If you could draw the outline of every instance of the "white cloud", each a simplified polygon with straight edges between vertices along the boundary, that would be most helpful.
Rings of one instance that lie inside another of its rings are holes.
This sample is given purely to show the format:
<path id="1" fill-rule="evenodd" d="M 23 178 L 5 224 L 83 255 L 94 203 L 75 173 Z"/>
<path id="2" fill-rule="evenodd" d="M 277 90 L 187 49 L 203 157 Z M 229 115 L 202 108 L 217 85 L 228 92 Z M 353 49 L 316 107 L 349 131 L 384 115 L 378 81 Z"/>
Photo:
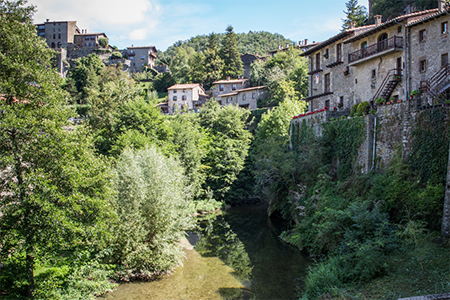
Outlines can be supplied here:
<path id="1" fill-rule="evenodd" d="M 136 29 L 131 32 L 129 36 L 129 39 L 132 40 L 144 40 L 146 38 L 147 34 L 147 30 L 144 28 L 140 28 L 142 29 Z"/>

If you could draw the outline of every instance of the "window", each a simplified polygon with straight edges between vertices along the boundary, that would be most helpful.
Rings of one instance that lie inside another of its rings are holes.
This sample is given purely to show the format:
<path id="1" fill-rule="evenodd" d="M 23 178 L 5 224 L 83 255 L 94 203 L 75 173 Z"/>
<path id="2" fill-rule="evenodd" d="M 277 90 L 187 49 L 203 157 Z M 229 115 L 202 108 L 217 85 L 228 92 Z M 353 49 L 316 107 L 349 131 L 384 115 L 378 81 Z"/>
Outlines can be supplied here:
<path id="1" fill-rule="evenodd" d="M 184 94 L 182 97 L 183 102 L 185 99 L 186 101 L 186 96 Z"/>
<path id="2" fill-rule="evenodd" d="M 58 39 L 61 39 L 61 34 L 58 34 Z"/>
<path id="3" fill-rule="evenodd" d="M 376 70 L 374 69 L 373 68 L 372 73 L 371 75 L 372 79 L 376 78 Z"/>
<path id="4" fill-rule="evenodd" d="M 40 25 L 39 24 L 38 29 L 43 30 L 45 29 L 45 25 Z"/>
<path id="5" fill-rule="evenodd" d="M 246 95 L 244 93 L 242 96 L 242 100 L 246 100 Z"/>
<path id="6" fill-rule="evenodd" d="M 419 42 L 421 42 L 425 41 L 426 34 L 426 30 L 424 29 L 422 30 L 420 30 L 419 33 Z"/>
<path id="7" fill-rule="evenodd" d="M 57 29 L 53 28 L 53 32 L 57 31 L 55 30 Z"/>
<path id="8" fill-rule="evenodd" d="M 219 90 L 222 91 L 224 90 L 224 86 L 222 83 L 219 87 Z"/>
<path id="9" fill-rule="evenodd" d="M 177 90 L 174 90 L 173 93 L 177 93 Z"/>
<path id="10" fill-rule="evenodd" d="M 341 107 L 339 108 L 343 107 L 344 100 L 344 96 L 340 96 L 339 103 L 338 102 L 338 107 Z"/>
<path id="11" fill-rule="evenodd" d="M 426 72 L 426 60 L 422 60 L 421 62 L 420 60 L 419 67 L 419 71 L 422 72 Z"/>
<path id="12" fill-rule="evenodd" d="M 329 51 L 328 47 L 325 51 L 324 57 L 327 59 L 329 56 Z"/>
<path id="13" fill-rule="evenodd" d="M 319 70 L 320 68 L 320 53 L 317 53 L 316 56 L 316 70 Z"/>
<path id="14" fill-rule="evenodd" d="M 182 91 L 184 94 L 186 92 L 184 88 Z"/>
<path id="15" fill-rule="evenodd" d="M 139 58 L 142 60 L 144 60 L 146 58 L 143 56 Z"/>
<path id="16" fill-rule="evenodd" d="M 236 84 L 232 84 L 232 90 L 236 90 Z"/>
<path id="17" fill-rule="evenodd" d="M 56 37 L 55 33 L 54 35 L 53 33 L 53 39 L 57 38 Z"/>
<path id="18" fill-rule="evenodd" d="M 387 33 L 384 33 L 380 35 L 378 39 L 378 51 L 382 51 L 387 49 L 388 47 L 388 37 Z"/>
<path id="19" fill-rule="evenodd" d="M 441 24 L 441 34 L 447 34 L 448 32 L 448 22 L 445 22 Z"/>
<path id="20" fill-rule="evenodd" d="M 131 60 L 134 60 L 134 56 L 132 56 L 128 58 Z"/>
<path id="21" fill-rule="evenodd" d="M 85 36 L 85 40 L 89 40 L 89 36 Z"/>
<path id="22" fill-rule="evenodd" d="M 95 40 L 95 36 L 91 36 L 90 39 L 91 40 Z"/>
<path id="23" fill-rule="evenodd" d="M 402 33 L 402 26 L 398 26 L 397 32 L 400 33 Z"/>
<path id="24" fill-rule="evenodd" d="M 442 54 L 441 59 L 441 67 L 443 67 L 447 65 L 448 63 L 448 53 L 444 54 Z"/>
<path id="25" fill-rule="evenodd" d="M 61 30 L 61 28 L 58 28 L 59 33 Z"/>
<path id="26" fill-rule="evenodd" d="M 256 93 L 253 93 L 252 95 L 252 99 L 255 99 L 256 97 Z"/>
<path id="27" fill-rule="evenodd" d="M 325 74 L 324 79 L 324 92 L 326 93 L 330 92 L 330 74 Z"/>
<path id="28" fill-rule="evenodd" d="M 61 42 L 58 42 L 57 46 L 59 47 L 57 48 L 61 48 L 62 44 Z"/>
<path id="29" fill-rule="evenodd" d="M 173 101 L 177 101 L 177 96 L 173 96 Z"/>
<path id="30" fill-rule="evenodd" d="M 362 43 L 361 44 L 361 49 L 366 49 L 367 47 L 367 41 L 366 41 Z"/>
<path id="31" fill-rule="evenodd" d="M 336 52 L 336 59 L 337 61 L 341 61 L 342 57 L 341 58 L 342 54 L 342 45 L 341 43 L 337 45 Z"/>

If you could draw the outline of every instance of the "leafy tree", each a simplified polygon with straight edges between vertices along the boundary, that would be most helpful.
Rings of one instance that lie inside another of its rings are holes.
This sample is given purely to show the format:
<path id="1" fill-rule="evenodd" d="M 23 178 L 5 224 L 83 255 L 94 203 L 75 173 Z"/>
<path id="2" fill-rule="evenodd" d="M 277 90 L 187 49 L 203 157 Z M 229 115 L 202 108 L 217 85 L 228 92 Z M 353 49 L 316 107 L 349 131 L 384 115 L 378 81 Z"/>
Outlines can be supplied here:
<path id="1" fill-rule="evenodd" d="M 195 83 L 199 83 L 203 84 L 206 78 L 205 65 L 205 56 L 201 53 L 194 53 L 190 58 L 188 62 L 189 66 L 190 66 L 189 71 L 189 78 L 188 82 Z"/>
<path id="2" fill-rule="evenodd" d="M 108 38 L 104 37 L 99 37 L 98 40 L 99 45 L 103 48 L 106 48 L 107 47 L 109 42 Z"/>
<path id="3" fill-rule="evenodd" d="M 218 43 L 216 34 L 213 33 L 209 35 L 208 46 L 206 50 L 205 59 L 205 69 L 206 77 L 204 83 L 204 87 L 209 90 L 213 84 L 213 82 L 218 81 L 221 77 L 224 62 L 220 57 Z"/>
<path id="4" fill-rule="evenodd" d="M 249 149 L 251 139 L 251 135 L 245 128 L 246 121 L 250 111 L 232 105 L 228 106 L 222 107 L 215 100 L 209 100 L 200 113 L 200 125 L 205 128 L 210 138 L 210 150 L 203 163 L 207 166 L 207 176 L 206 185 L 213 189 L 217 199 L 222 199 L 228 191 L 242 169 Z"/>
<path id="5" fill-rule="evenodd" d="M 166 72 L 165 73 L 161 73 L 157 75 L 155 79 L 154 78 L 153 86 L 155 90 L 161 93 L 167 92 L 167 89 L 171 86 L 177 83 L 172 73 Z"/>
<path id="6" fill-rule="evenodd" d="M 386 19 L 391 19 L 400 15 L 404 13 L 404 9 L 410 4 L 418 10 L 423 10 L 430 9 L 438 7 L 438 1 L 420 0 L 371 0 L 370 17 L 370 19 L 373 23 L 373 19 L 375 15 L 382 15 Z"/>
<path id="7" fill-rule="evenodd" d="M 118 51 L 114 51 L 114 53 L 113 51 L 110 57 L 112 59 L 122 59 L 123 57 L 122 53 Z"/>
<path id="8" fill-rule="evenodd" d="M 176 55 L 172 60 L 170 65 L 170 69 L 174 78 L 175 78 L 178 83 L 185 83 L 189 82 L 189 77 L 191 66 L 189 63 L 190 58 L 194 55 L 195 51 L 192 47 L 180 47 L 176 49 Z"/>
<path id="9" fill-rule="evenodd" d="M 368 15 L 365 7 L 360 5 L 358 5 L 358 0 L 349 0 L 346 4 L 346 8 L 347 10 L 343 12 L 346 14 L 346 18 L 341 20 L 343 21 L 342 30 L 344 30 L 350 28 L 350 23 L 355 21 L 356 25 L 356 26 L 360 26 L 364 25 L 367 20 Z"/>
<path id="10" fill-rule="evenodd" d="M 243 73 L 243 67 L 239 52 L 237 46 L 236 34 L 233 31 L 233 27 L 229 25 L 226 29 L 226 34 L 220 52 L 220 56 L 224 62 L 224 66 L 222 70 L 222 78 L 228 77 L 228 76 L 232 78 L 236 78 Z"/>
<path id="11" fill-rule="evenodd" d="M 34 274 L 35 262 L 56 249 L 66 249 L 81 248 L 92 249 L 99 246 L 110 211 L 107 200 L 111 194 L 108 182 L 109 177 L 106 162 L 94 156 L 89 136 L 86 132 L 70 132 L 65 129 L 70 112 L 64 107 L 65 95 L 59 87 L 61 83 L 59 76 L 55 70 L 50 67 L 54 53 L 43 40 L 36 37 L 35 27 L 32 23 L 33 6 L 25 6 L 25 1 L 12 2 L 0 0 L 0 96 L 0 164 L 0 206 L 2 210 L 0 218 L 0 236 L 1 244 L 0 259 L 4 260 L 8 256 L 13 256 L 20 262 L 25 262 L 26 272 L 27 297 L 31 297 L 34 286 Z"/>
<path id="12" fill-rule="evenodd" d="M 148 147 L 142 150 L 136 151 L 127 148 L 122 154 L 117 163 L 117 173 L 116 188 L 118 193 L 114 203 L 119 220 L 114 229 L 117 238 L 114 242 L 114 258 L 128 270 L 145 274 L 164 271 L 180 263 L 183 252 L 178 242 L 184 235 L 184 231 L 192 228 L 193 222 L 188 203 L 189 195 L 185 190 L 185 179 L 183 175 L 183 170 L 175 160 L 164 156 L 154 147 Z"/>

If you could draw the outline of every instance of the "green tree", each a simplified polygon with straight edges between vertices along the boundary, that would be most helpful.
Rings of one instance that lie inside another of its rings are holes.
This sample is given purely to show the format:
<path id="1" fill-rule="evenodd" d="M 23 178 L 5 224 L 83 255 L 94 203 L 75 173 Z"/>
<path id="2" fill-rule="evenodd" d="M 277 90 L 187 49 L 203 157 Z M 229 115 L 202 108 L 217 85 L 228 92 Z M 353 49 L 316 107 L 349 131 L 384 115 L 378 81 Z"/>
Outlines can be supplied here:
<path id="1" fill-rule="evenodd" d="M 119 220 L 113 230 L 116 237 L 114 244 L 114 258 L 128 270 L 146 274 L 161 271 L 165 271 L 181 262 L 182 250 L 178 243 L 184 235 L 184 231 L 192 228 L 193 222 L 188 201 L 191 197 L 185 190 L 185 181 L 183 170 L 175 160 L 164 156 L 154 147 L 150 147 L 137 151 L 125 149 L 117 163 L 117 173 L 116 188 L 118 193 L 114 203 Z"/>
<path id="2" fill-rule="evenodd" d="M 175 78 L 178 83 L 185 83 L 189 82 L 189 77 L 191 66 L 189 63 L 190 58 L 194 55 L 195 51 L 192 47 L 180 47 L 176 49 L 176 54 L 173 58 L 170 65 L 170 69 L 174 78 Z"/>
<path id="3" fill-rule="evenodd" d="M 233 31 L 233 27 L 231 25 L 226 28 L 226 34 L 223 41 L 222 47 L 220 51 L 220 56 L 224 62 L 224 66 L 222 70 L 222 78 L 230 77 L 232 78 L 236 78 L 243 73 L 243 67 L 239 51 L 237 47 L 237 40 L 236 35 Z"/>
<path id="4" fill-rule="evenodd" d="M 194 53 L 190 58 L 188 62 L 190 67 L 189 70 L 189 78 L 188 82 L 195 83 L 199 83 L 203 84 L 206 78 L 205 65 L 205 56 L 201 53 Z"/>
<path id="5" fill-rule="evenodd" d="M 153 82 L 153 86 L 155 90 L 161 93 L 167 92 L 167 89 L 171 86 L 177 83 L 172 73 L 166 72 L 165 73 L 161 73 L 156 76 Z"/>
<path id="6" fill-rule="evenodd" d="M 251 140 L 251 134 L 245 128 L 246 120 L 250 113 L 249 111 L 232 105 L 221 107 L 216 101 L 210 99 L 200 113 L 200 125 L 205 128 L 210 138 L 210 149 L 203 163 L 207 166 L 207 176 L 206 185 L 213 189 L 217 199 L 222 199 L 226 194 L 242 169 L 247 155 Z"/>
<path id="7" fill-rule="evenodd" d="M 107 47 L 109 42 L 108 38 L 104 37 L 99 37 L 98 39 L 98 43 L 102 48 L 106 48 Z"/>
<path id="8" fill-rule="evenodd" d="M 206 50 L 205 60 L 205 69 L 206 77 L 204 83 L 205 89 L 210 89 L 215 81 L 221 80 L 222 71 L 224 63 L 219 54 L 219 50 L 217 38 L 216 34 L 213 33 L 209 35 L 208 46 Z"/>
<path id="9" fill-rule="evenodd" d="M 364 25 L 367 20 L 368 16 L 366 8 L 364 6 L 358 5 L 358 0 L 349 0 L 346 4 L 346 11 L 343 12 L 346 14 L 346 18 L 341 20 L 343 21 L 342 30 L 344 30 L 350 28 L 350 23 L 355 21 L 356 25 L 356 26 L 360 26 Z"/>
<path id="10" fill-rule="evenodd" d="M 0 96 L 0 164 L 0 205 L 2 209 L 0 219 L 0 238 L 2 245 L 0 252 L 0 260 L 4 260 L 9 255 L 26 264 L 26 273 L 27 296 L 31 298 L 34 285 L 34 276 L 35 261 L 40 260 L 48 253 L 52 253 L 55 249 L 92 248 L 98 247 L 110 210 L 107 200 L 111 194 L 109 187 L 107 163 L 94 156 L 89 136 L 86 132 L 71 132 L 63 128 L 68 125 L 68 119 L 70 112 L 65 109 L 65 93 L 59 88 L 61 81 L 56 71 L 50 67 L 54 52 L 46 45 L 45 41 L 36 37 L 36 29 L 32 22 L 33 6 L 25 6 L 25 1 L 12 2 L 0 0 Z"/>

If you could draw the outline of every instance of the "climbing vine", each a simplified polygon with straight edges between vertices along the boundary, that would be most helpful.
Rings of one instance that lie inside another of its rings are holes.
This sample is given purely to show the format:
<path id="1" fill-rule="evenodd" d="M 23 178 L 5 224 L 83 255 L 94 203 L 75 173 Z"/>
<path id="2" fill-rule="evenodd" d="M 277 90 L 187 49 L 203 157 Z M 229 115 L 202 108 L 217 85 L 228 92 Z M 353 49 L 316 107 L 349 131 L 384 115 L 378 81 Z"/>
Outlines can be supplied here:
<path id="1" fill-rule="evenodd" d="M 445 180 L 449 151 L 450 125 L 449 108 L 439 108 L 437 109 L 425 111 L 419 114 L 416 118 L 412 134 L 413 140 L 412 150 L 410 154 L 410 162 L 412 167 L 421 177 L 424 182 L 430 181 L 434 184 L 442 183 Z"/>

